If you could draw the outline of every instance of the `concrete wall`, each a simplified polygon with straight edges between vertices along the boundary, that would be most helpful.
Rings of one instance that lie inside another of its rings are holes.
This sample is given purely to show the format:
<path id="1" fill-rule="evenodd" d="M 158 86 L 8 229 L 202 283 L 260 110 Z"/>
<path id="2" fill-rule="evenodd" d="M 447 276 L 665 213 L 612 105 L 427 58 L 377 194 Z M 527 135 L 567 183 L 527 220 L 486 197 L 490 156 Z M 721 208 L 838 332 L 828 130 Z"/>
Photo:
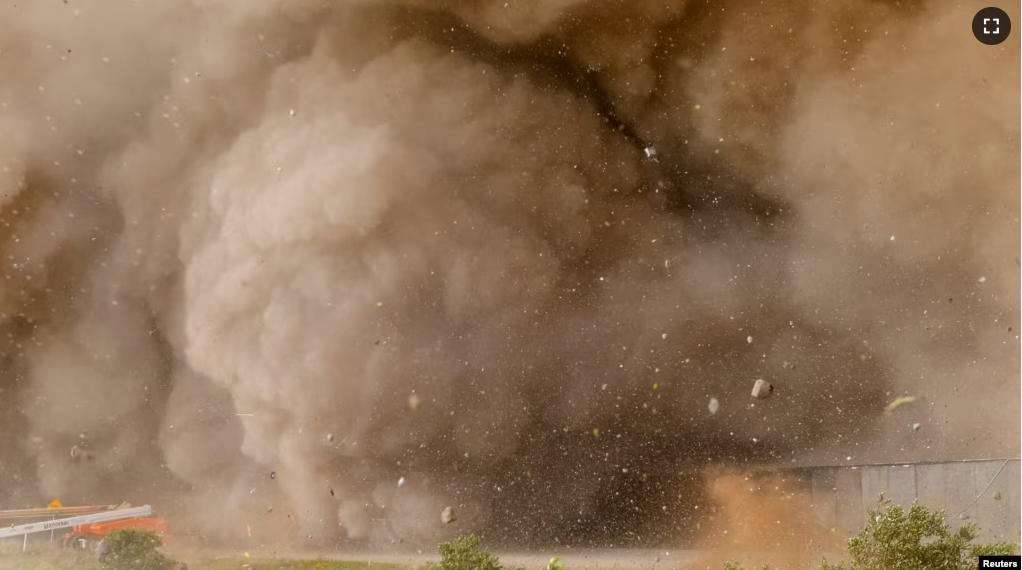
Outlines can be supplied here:
<path id="1" fill-rule="evenodd" d="M 1022 530 L 1022 498 L 1019 493 L 1022 476 L 1019 459 L 1000 459 L 921 464 L 818 467 L 798 469 L 798 475 L 807 490 L 811 492 L 816 519 L 822 525 L 851 536 L 865 524 L 867 507 L 875 505 L 881 492 L 893 502 L 907 507 L 915 500 L 928 507 L 947 509 L 953 528 L 968 520 L 980 525 L 980 542 L 1019 541 Z"/>

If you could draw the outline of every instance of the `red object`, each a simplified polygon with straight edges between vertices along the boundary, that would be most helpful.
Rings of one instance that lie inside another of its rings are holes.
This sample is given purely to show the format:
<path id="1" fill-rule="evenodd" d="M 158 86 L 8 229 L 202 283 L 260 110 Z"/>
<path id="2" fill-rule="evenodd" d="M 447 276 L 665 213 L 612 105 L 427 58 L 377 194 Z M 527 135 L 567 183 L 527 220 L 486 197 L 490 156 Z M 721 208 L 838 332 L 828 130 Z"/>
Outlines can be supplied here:
<path id="1" fill-rule="evenodd" d="M 117 530 L 129 528 L 152 531 L 158 535 L 164 545 L 168 543 L 170 536 L 170 522 L 168 518 L 156 517 L 144 517 L 101 523 L 85 524 L 74 526 L 72 532 L 64 535 L 64 547 L 68 546 L 70 541 L 79 539 L 96 540 L 101 540 L 108 534 Z"/>

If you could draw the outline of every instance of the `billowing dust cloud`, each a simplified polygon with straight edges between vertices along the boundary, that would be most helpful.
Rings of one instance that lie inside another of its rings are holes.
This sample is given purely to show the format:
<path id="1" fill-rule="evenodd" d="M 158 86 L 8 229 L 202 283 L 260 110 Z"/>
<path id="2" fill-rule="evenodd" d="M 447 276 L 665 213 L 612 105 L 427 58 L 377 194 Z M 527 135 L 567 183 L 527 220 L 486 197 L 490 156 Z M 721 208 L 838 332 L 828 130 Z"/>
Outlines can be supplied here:
<path id="1" fill-rule="evenodd" d="M 760 2 L 307 1 L 67 2 L 0 3 L 0 162 L 3 360 L 0 400 L 3 507 L 32 506 L 56 496 L 68 504 L 151 502 L 181 529 L 211 541 L 254 537 L 263 543 L 427 542 L 470 529 L 513 543 L 639 544 L 690 536 L 693 483 L 681 470 L 723 465 L 932 460 L 1018 453 L 1019 217 L 1018 42 L 985 47 L 970 36 L 971 11 L 946 2 Z M 770 400 L 751 400 L 752 381 L 763 378 L 777 386 Z M 920 398 L 886 416 L 883 406 L 900 395 Z M 448 505 L 458 514 L 450 526 L 439 519 Z"/>

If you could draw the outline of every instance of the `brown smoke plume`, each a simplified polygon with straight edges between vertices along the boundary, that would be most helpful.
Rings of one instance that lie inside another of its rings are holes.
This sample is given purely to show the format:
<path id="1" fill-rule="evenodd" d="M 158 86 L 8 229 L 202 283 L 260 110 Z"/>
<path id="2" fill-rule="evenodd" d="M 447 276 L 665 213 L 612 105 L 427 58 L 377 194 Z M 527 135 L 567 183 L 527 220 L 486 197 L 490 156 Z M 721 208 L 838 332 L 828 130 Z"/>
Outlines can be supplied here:
<path id="1" fill-rule="evenodd" d="M 1018 453 L 1019 187 L 1018 38 L 991 48 L 971 38 L 972 10 L 944 1 L 637 2 L 388 0 L 324 3 L 304 1 L 68 2 L 0 3 L 0 245 L 4 267 L 0 322 L 7 339 L 0 361 L 0 506 L 28 506 L 57 495 L 65 502 L 153 503 L 205 540 L 246 540 L 245 520 L 258 544 L 428 541 L 470 529 L 512 543 L 647 544 L 680 539 L 682 513 L 694 501 L 679 470 L 716 465 L 939 459 Z M 758 377 L 778 386 L 772 399 L 753 402 L 748 394 Z M 923 398 L 884 416 L 884 404 L 904 394 Z M 457 522 L 444 526 L 439 512 L 454 506 Z M 71 460 L 73 445 L 89 458 Z"/>
<path id="2" fill-rule="evenodd" d="M 812 568 L 817 566 L 822 558 L 830 554 L 844 552 L 844 538 L 815 519 L 811 502 L 795 479 L 779 474 L 728 473 L 717 469 L 711 469 L 704 475 L 708 488 L 709 503 L 700 506 L 703 512 L 698 515 L 700 535 L 699 542 L 701 550 L 705 553 L 698 562 L 691 564 L 692 568 L 720 568 L 725 561 L 737 561 L 748 567 Z"/>

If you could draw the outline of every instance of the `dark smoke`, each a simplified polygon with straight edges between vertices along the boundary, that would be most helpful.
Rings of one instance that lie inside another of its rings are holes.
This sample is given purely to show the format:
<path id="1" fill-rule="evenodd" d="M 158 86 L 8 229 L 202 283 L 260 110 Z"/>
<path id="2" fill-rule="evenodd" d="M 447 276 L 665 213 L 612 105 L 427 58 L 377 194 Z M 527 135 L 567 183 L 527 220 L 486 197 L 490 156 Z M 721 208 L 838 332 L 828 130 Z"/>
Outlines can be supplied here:
<path id="1" fill-rule="evenodd" d="M 1018 39 L 990 48 L 971 38 L 971 11 L 946 2 L 789 2 L 373 1 L 330 3 L 295 1 L 69 2 L 0 3 L 0 244 L 5 271 L 0 294 L 0 507 L 34 506 L 55 496 L 69 503 L 151 503 L 207 542 L 245 538 L 248 524 L 259 543 L 427 542 L 471 528 L 508 543 L 645 544 L 684 539 L 699 483 L 692 474 L 709 465 L 932 460 L 1018 453 L 1019 187 Z M 748 394 L 759 377 L 777 386 L 773 399 L 753 401 Z M 885 416 L 884 405 L 901 395 L 921 398 Z M 439 512 L 453 505 L 458 523 L 445 527 Z"/>

